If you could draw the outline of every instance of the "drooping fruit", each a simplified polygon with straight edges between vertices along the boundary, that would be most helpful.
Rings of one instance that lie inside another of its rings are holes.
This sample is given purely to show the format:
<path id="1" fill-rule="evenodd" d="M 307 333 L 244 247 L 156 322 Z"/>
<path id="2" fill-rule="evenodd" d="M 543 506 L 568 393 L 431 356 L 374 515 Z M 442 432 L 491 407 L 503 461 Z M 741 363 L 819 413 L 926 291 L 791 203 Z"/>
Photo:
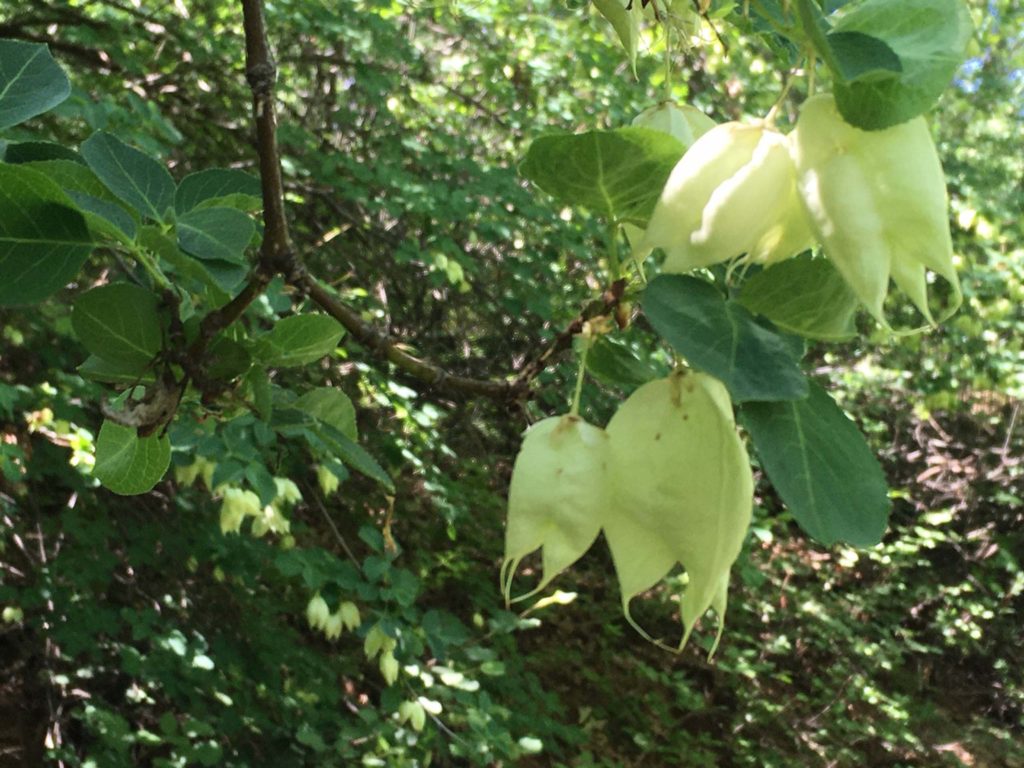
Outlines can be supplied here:
<path id="1" fill-rule="evenodd" d="M 502 567 L 502 589 L 508 601 L 515 571 L 523 557 L 537 549 L 542 548 L 543 576 L 531 595 L 543 589 L 555 576 L 582 556 L 595 540 L 610 501 L 608 486 L 608 436 L 604 431 L 587 423 L 576 415 L 546 418 L 529 429 L 514 465 L 509 493 L 508 514 L 505 543 L 505 560 Z"/>
<path id="2" fill-rule="evenodd" d="M 769 264 L 794 256 L 809 247 L 813 241 L 810 227 L 796 194 L 795 171 L 785 136 L 760 124 L 743 124 L 732 122 L 716 126 L 698 139 L 687 151 L 673 170 L 652 215 L 638 253 L 641 257 L 654 248 L 663 248 L 666 254 L 665 272 L 685 272 L 746 254 L 747 261 Z"/>
<path id="3" fill-rule="evenodd" d="M 892 278 L 929 322 L 933 322 L 928 303 L 927 269 L 948 281 L 952 294 L 945 316 L 953 313 L 962 299 L 953 260 L 944 175 L 933 140 L 923 116 L 884 130 L 864 131 L 844 122 L 831 95 L 821 94 L 804 103 L 791 143 L 797 169 L 799 193 L 826 254 L 873 316 L 885 327 L 889 327 L 882 307 Z"/>
<path id="4" fill-rule="evenodd" d="M 747 452 L 735 428 L 731 404 L 725 387 L 715 378 L 697 372 L 677 372 L 666 378 L 650 382 L 636 390 L 618 410 L 607 427 L 611 447 L 613 508 L 605 519 L 604 528 L 620 583 L 624 612 L 633 626 L 646 635 L 629 616 L 629 600 L 652 587 L 680 562 L 690 578 L 680 603 L 684 629 L 681 645 L 685 644 L 694 625 L 710 606 L 716 610 L 719 637 L 722 631 L 730 568 L 739 552 L 751 518 L 753 483 Z"/>

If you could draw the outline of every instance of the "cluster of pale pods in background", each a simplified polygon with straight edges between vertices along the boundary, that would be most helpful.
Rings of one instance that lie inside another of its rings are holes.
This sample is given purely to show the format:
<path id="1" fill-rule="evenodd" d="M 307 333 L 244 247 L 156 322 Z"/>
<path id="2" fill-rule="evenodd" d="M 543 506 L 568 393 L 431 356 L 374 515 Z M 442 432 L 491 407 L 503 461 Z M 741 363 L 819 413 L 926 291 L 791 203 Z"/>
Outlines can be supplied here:
<path id="1" fill-rule="evenodd" d="M 883 307 L 891 278 L 930 323 L 928 270 L 949 282 L 952 310 L 961 300 L 948 223 L 944 174 L 923 116 L 883 131 L 863 131 L 844 122 L 831 95 L 823 94 L 804 102 L 795 130 L 787 137 L 767 122 L 716 124 L 694 107 L 663 104 L 643 112 L 633 124 L 671 133 L 688 148 L 669 177 L 645 231 L 627 230 L 637 260 L 659 247 L 666 253 L 662 271 L 680 273 L 735 259 L 768 267 L 819 245 L 872 316 L 889 330 Z M 688 579 L 680 601 L 682 648 L 699 618 L 712 607 L 719 625 L 712 653 L 721 635 L 730 569 L 742 546 L 753 506 L 753 480 L 747 453 L 735 427 L 732 404 L 724 385 L 707 374 L 678 370 L 669 377 L 643 385 L 621 405 L 604 431 L 573 414 L 545 419 L 529 428 L 514 467 L 510 490 L 502 589 L 509 600 L 515 572 L 524 556 L 541 548 L 543 574 L 532 596 L 585 553 L 602 530 L 612 554 L 626 619 L 650 640 L 629 614 L 630 599 L 656 585 L 680 562 Z"/>

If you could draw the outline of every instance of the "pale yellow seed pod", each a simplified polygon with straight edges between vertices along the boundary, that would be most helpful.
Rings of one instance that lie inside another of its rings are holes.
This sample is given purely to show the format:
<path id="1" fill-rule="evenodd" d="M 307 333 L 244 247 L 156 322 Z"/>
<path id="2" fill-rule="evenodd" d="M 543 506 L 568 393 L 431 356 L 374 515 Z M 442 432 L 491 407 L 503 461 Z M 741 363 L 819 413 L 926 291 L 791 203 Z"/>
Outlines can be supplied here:
<path id="1" fill-rule="evenodd" d="M 277 495 L 275 501 L 290 506 L 302 500 L 302 494 L 295 482 L 288 478 L 283 478 L 275 477 L 274 480 L 277 491 Z"/>
<path id="2" fill-rule="evenodd" d="M 400 723 L 404 723 L 408 722 L 414 731 L 421 732 L 425 726 L 426 718 L 426 712 L 422 704 L 417 701 L 406 701 L 399 705 L 398 713 Z"/>
<path id="3" fill-rule="evenodd" d="M 654 248 L 661 248 L 667 253 L 663 271 L 681 273 L 721 262 L 746 254 L 746 261 L 769 264 L 794 256 L 814 244 L 810 226 L 796 193 L 795 172 L 785 136 L 759 123 L 747 125 L 733 122 L 717 126 L 698 138 L 672 171 L 653 213 L 636 256 L 643 257 Z"/>
<path id="4" fill-rule="evenodd" d="M 508 600 L 516 568 L 521 559 L 538 548 L 542 549 L 543 577 L 533 593 L 542 589 L 559 573 L 568 567 L 587 551 L 599 534 L 603 508 L 608 505 L 610 497 L 607 488 L 608 464 L 608 438 L 604 431 L 583 421 L 580 417 L 572 415 L 545 419 L 529 428 L 514 465 L 510 487 L 502 580 L 503 590 Z"/>
<path id="5" fill-rule="evenodd" d="M 335 612 L 328 615 L 323 627 L 324 634 L 328 640 L 335 640 L 339 638 L 342 632 L 343 625 L 341 616 L 339 612 Z"/>
<path id="6" fill-rule="evenodd" d="M 318 465 L 316 469 L 317 478 L 322 494 L 326 497 L 334 493 L 340 487 L 340 481 L 333 471 L 322 465 Z"/>
<path id="7" fill-rule="evenodd" d="M 364 641 L 364 653 L 367 659 L 371 660 L 385 647 L 385 643 L 391 639 L 380 629 L 379 625 L 374 625 L 368 632 Z"/>
<path id="8" fill-rule="evenodd" d="M 361 625 L 361 617 L 357 606 L 350 601 L 346 601 L 341 604 L 339 611 L 344 627 L 350 631 L 353 631 Z"/>
<path id="9" fill-rule="evenodd" d="M 883 308 L 891 277 L 929 322 L 933 320 L 928 306 L 927 269 L 948 281 L 954 294 L 947 316 L 959 306 L 961 294 L 953 259 L 944 173 L 931 135 L 923 116 L 881 131 L 865 131 L 848 124 L 841 116 L 832 96 L 824 93 L 805 102 L 791 140 L 801 198 L 826 254 L 858 297 L 881 324 L 888 327 Z"/>
<path id="10" fill-rule="evenodd" d="M 220 525 L 222 533 L 239 532 L 243 521 L 246 516 L 258 516 L 261 509 L 259 498 L 254 492 L 233 487 L 227 487 L 223 493 L 223 500 L 220 512 Z"/>
<path id="11" fill-rule="evenodd" d="M 389 651 L 382 654 L 379 663 L 379 667 L 383 678 L 388 686 L 392 685 L 397 681 L 400 667 L 398 662 L 392 652 Z"/>
<path id="12" fill-rule="evenodd" d="M 722 383 L 703 373 L 681 372 L 649 383 L 636 390 L 618 410 L 608 425 L 612 459 L 612 480 L 615 508 L 603 524 L 622 591 L 623 609 L 629 619 L 629 602 L 634 596 L 651 588 L 679 562 L 685 567 L 690 581 L 681 600 L 684 645 L 697 620 L 711 607 L 715 610 L 721 636 L 730 570 L 744 540 L 752 512 L 753 482 L 747 452 L 735 428 L 730 400 Z"/>
<path id="13" fill-rule="evenodd" d="M 685 104 L 678 106 L 668 100 L 646 109 L 633 119 L 632 125 L 660 131 L 671 135 L 682 143 L 687 150 L 696 140 L 716 126 L 714 121 L 697 108 Z"/>
<path id="14" fill-rule="evenodd" d="M 326 602 L 320 594 L 316 593 L 310 600 L 306 609 L 306 618 L 311 628 L 320 629 L 324 627 L 330 614 L 329 608 Z"/>

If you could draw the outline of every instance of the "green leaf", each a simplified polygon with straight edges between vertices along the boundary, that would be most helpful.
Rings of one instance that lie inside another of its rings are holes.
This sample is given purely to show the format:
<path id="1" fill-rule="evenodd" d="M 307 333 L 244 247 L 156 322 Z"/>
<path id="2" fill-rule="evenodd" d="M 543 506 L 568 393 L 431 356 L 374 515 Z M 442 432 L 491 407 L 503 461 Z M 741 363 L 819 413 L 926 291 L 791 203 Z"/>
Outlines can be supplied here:
<path id="1" fill-rule="evenodd" d="M 135 495 L 148 492 L 164 475 L 170 463 L 170 442 L 166 435 L 159 438 L 156 434 L 140 439 L 135 430 L 105 419 L 96 442 L 96 462 L 92 473 L 108 490 L 121 495 Z"/>
<path id="2" fill-rule="evenodd" d="M 92 170 L 81 162 L 67 159 L 53 159 L 32 162 L 27 166 L 44 174 L 64 190 L 67 195 L 84 213 L 91 230 L 99 237 L 104 236 L 116 241 L 133 242 L 136 236 L 138 216 L 134 211 L 129 211 L 114 194 L 109 191 Z"/>
<path id="3" fill-rule="evenodd" d="M 832 61 L 837 74 L 845 83 L 874 81 L 898 77 L 903 68 L 899 58 L 892 49 L 882 40 L 859 32 L 833 32 L 826 35 L 826 39 L 832 52 Z"/>
<path id="4" fill-rule="evenodd" d="M 231 380 L 246 373 L 252 364 L 252 358 L 246 347 L 236 341 L 222 336 L 212 343 L 209 349 L 209 357 L 212 361 L 206 371 L 207 376 L 216 380 Z"/>
<path id="5" fill-rule="evenodd" d="M 594 131 L 578 134 L 561 134 L 542 136 L 532 143 L 519 169 L 522 174 L 564 204 L 582 206 L 610 220 L 627 222 L 645 226 L 672 170 L 683 154 L 683 145 L 671 135 L 650 129 L 629 127 L 610 131 Z"/>
<path id="6" fill-rule="evenodd" d="M 27 141 L 7 144 L 3 153 L 3 160 L 8 163 L 18 164 L 41 161 L 58 160 L 65 160 L 74 162 L 78 164 L 84 164 L 84 161 L 77 152 L 62 145 L 45 141 Z"/>
<path id="7" fill-rule="evenodd" d="M 62 68 L 54 61 L 45 44 L 0 39 L 0 129 L 10 127 L 51 109 L 66 99 L 70 93 L 70 83 Z"/>
<path id="8" fill-rule="evenodd" d="M 0 164 L 0 306 L 31 304 L 40 301 L 64 286 L 76 276 L 93 248 L 93 240 L 83 215 L 71 206 L 71 201 L 59 187 L 37 171 L 25 167 Z"/>
<path id="9" fill-rule="evenodd" d="M 640 360 L 627 345 L 607 337 L 600 337 L 587 352 L 586 363 L 588 371 L 603 383 L 629 390 L 634 389 L 661 375 L 649 365 Z"/>
<path id="10" fill-rule="evenodd" d="M 80 152 L 97 177 L 118 197 L 144 216 L 165 224 L 167 212 L 174 206 L 175 184 L 166 168 L 159 162 L 125 143 L 112 134 L 100 131 L 94 134 L 81 147 Z"/>
<path id="11" fill-rule="evenodd" d="M 827 546 L 841 540 L 859 548 L 878 544 L 885 531 L 889 509 L 888 490 L 883 471 L 858 428 L 819 385 L 811 382 L 809 396 L 802 401 L 775 403 L 746 403 L 740 409 L 742 423 L 751 436 L 766 473 L 798 523 L 809 535 Z"/>
<path id="12" fill-rule="evenodd" d="M 72 314 L 72 326 L 79 339 L 90 353 L 112 364 L 141 371 L 145 369 L 162 347 L 162 330 L 157 297 L 148 290 L 139 286 L 122 282 L 97 287 L 76 298 Z"/>
<path id="13" fill-rule="evenodd" d="M 637 53 L 640 36 L 640 21 L 642 8 L 637 4 L 627 10 L 627 3 L 622 0 L 593 0 L 594 6 L 605 19 L 611 24 L 626 52 L 634 77 L 636 76 L 636 65 Z"/>
<path id="14" fill-rule="evenodd" d="M 148 225 L 140 228 L 139 237 L 140 244 L 163 261 L 163 266 L 168 267 L 180 278 L 186 278 L 206 287 L 214 306 L 221 306 L 230 300 L 229 288 L 225 288 L 219 275 L 215 276 L 213 271 L 206 268 L 211 265 L 220 265 L 224 262 L 202 262 L 182 253 L 175 240 L 166 234 L 157 226 Z M 226 265 L 241 273 L 241 277 L 232 282 L 232 287 L 245 277 L 247 270 L 236 265 Z"/>
<path id="15" fill-rule="evenodd" d="M 845 340 L 857 335 L 854 320 L 860 302 L 830 261 L 807 254 L 777 264 L 754 275 L 743 284 L 738 301 L 750 311 L 766 317 L 781 329 L 808 338 L 829 341 Z"/>
<path id="16" fill-rule="evenodd" d="M 297 409 L 319 421 L 335 428 L 351 440 L 358 439 L 355 410 L 350 398 L 343 392 L 333 387 L 319 387 L 300 396 L 290 407 Z"/>
<path id="17" fill-rule="evenodd" d="M 208 169 L 186 176 L 179 185 L 175 198 L 175 208 L 179 214 L 183 214 L 197 207 L 200 203 L 238 195 L 254 198 L 259 206 L 261 193 L 260 181 L 244 171 L 229 169 Z"/>
<path id="18" fill-rule="evenodd" d="M 807 381 L 785 340 L 758 323 L 743 306 L 733 301 L 726 301 L 714 287 L 703 280 L 679 275 L 661 275 L 650 283 L 643 296 L 643 311 L 657 332 L 695 367 L 723 381 L 735 402 L 796 400 L 807 396 Z"/>
<path id="19" fill-rule="evenodd" d="M 217 260 L 239 265 L 246 264 L 244 253 L 252 238 L 255 228 L 253 221 L 248 215 L 236 209 L 223 207 L 213 207 L 194 210 L 184 214 L 177 221 L 178 243 L 182 250 L 202 260 Z"/>
<path id="20" fill-rule="evenodd" d="M 153 371 L 146 371 L 140 372 L 137 366 L 111 363 L 95 355 L 90 355 L 77 369 L 79 375 L 86 379 L 104 383 L 128 385 L 147 384 L 155 380 Z"/>
<path id="21" fill-rule="evenodd" d="M 249 265 L 215 259 L 195 261 L 200 264 L 214 285 L 221 291 L 230 295 L 234 290 L 244 282 L 249 272 Z"/>
<path id="22" fill-rule="evenodd" d="M 868 130 L 878 130 L 904 122 L 928 111 L 948 85 L 964 57 L 973 27 L 964 0 L 904 0 L 895 4 L 889 0 L 864 0 L 844 7 L 837 15 L 832 34 L 859 33 L 876 38 L 889 46 L 898 58 L 902 68 L 898 77 L 858 79 L 847 83 L 837 80 L 835 90 L 836 101 L 843 118 L 853 125 Z"/>
<path id="23" fill-rule="evenodd" d="M 395 487 L 391 478 L 375 459 L 358 444 L 349 438 L 339 430 L 328 424 L 321 423 L 309 431 L 322 441 L 336 458 L 340 459 L 346 465 L 379 483 L 390 492 L 394 492 Z"/>
<path id="24" fill-rule="evenodd" d="M 261 362 L 268 366 L 281 367 L 300 366 L 317 360 L 334 351 L 345 330 L 336 320 L 325 314 L 305 314 L 288 317 L 278 321 L 270 332 L 261 337 L 257 344 L 256 355 Z"/>

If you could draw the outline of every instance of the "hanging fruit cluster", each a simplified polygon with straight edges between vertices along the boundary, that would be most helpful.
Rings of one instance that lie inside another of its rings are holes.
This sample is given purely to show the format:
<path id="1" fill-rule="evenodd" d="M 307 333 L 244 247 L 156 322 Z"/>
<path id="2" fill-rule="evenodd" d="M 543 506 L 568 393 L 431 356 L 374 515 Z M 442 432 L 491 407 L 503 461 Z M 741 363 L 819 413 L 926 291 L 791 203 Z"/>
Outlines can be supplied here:
<path id="1" fill-rule="evenodd" d="M 856 296 L 883 327 L 890 328 L 883 307 L 891 278 L 929 322 L 933 321 L 928 299 L 927 269 L 946 280 L 953 295 L 944 317 L 959 307 L 961 294 L 955 269 L 947 216 L 948 207 L 943 171 L 923 116 L 887 129 L 866 132 L 844 121 L 831 95 L 821 94 L 804 103 L 794 133 L 785 137 L 764 121 L 748 124 L 732 122 L 716 126 L 694 142 L 670 174 L 637 251 L 640 257 L 659 247 L 667 254 L 662 271 L 681 273 L 740 257 L 749 262 L 770 266 L 807 250 L 818 242 Z"/>
<path id="2" fill-rule="evenodd" d="M 614 384 L 631 393 L 603 430 L 579 418 L 580 389 L 588 362 L 584 351 L 572 414 L 543 420 L 528 431 L 513 470 L 501 585 L 507 601 L 522 558 L 540 549 L 542 574 L 530 598 L 585 553 L 602 532 L 611 551 L 627 621 L 653 640 L 630 616 L 629 603 L 682 564 L 687 578 L 679 603 L 683 646 L 707 609 L 714 609 L 721 635 L 731 565 L 739 554 L 752 514 L 753 481 L 746 448 L 736 429 L 733 405 L 771 483 L 798 525 L 817 542 L 872 546 L 885 532 L 890 500 L 884 473 L 853 420 L 800 368 L 806 340 L 837 341 L 856 336 L 855 314 L 861 306 L 884 328 L 934 324 L 953 313 L 962 302 L 948 222 L 948 205 L 943 172 L 924 114 L 940 95 L 963 58 L 972 29 L 963 0 L 919 0 L 906 4 L 853 0 L 827 12 L 814 0 L 792 0 L 778 6 L 669 0 L 593 0 L 593 7 L 610 22 L 635 74 L 646 28 L 665 49 L 665 100 L 641 113 L 628 128 L 538 137 L 520 167 L 521 173 L 564 205 L 584 207 L 608 223 L 608 281 L 626 284 L 626 299 L 640 295 L 647 326 L 673 349 L 676 371 L 660 379 L 624 345 L 603 340 L 604 376 L 621 375 Z M 766 119 L 718 124 L 692 105 L 676 105 L 672 98 L 672 44 L 702 45 L 712 24 L 726 17 L 751 29 L 767 27 L 802 53 L 809 93 L 789 134 L 777 128 L 775 117 L 790 91 L 788 84 Z M 833 75 L 833 93 L 813 95 L 815 65 L 820 61 Z M 619 249 L 624 235 L 641 288 L 634 291 Z M 661 252 L 660 274 L 648 282 L 643 264 L 651 253 Z M 910 302 L 886 301 L 892 283 Z"/>
<path id="3" fill-rule="evenodd" d="M 736 430 L 730 398 L 722 383 L 703 373 L 681 370 L 638 388 L 621 406 L 604 431 L 573 415 L 549 418 L 529 429 L 513 469 L 502 581 L 506 597 L 510 597 L 513 575 L 523 557 L 540 547 L 544 574 L 531 596 L 584 554 L 602 530 L 610 548 L 620 587 L 624 613 L 634 628 L 649 637 L 630 617 L 629 604 L 633 597 L 652 588 L 678 564 L 685 566 L 689 581 L 680 603 L 684 629 L 680 647 L 685 644 L 697 620 L 710 608 L 714 607 L 721 636 L 730 569 L 739 552 L 751 517 L 753 484 L 748 455 Z"/>

